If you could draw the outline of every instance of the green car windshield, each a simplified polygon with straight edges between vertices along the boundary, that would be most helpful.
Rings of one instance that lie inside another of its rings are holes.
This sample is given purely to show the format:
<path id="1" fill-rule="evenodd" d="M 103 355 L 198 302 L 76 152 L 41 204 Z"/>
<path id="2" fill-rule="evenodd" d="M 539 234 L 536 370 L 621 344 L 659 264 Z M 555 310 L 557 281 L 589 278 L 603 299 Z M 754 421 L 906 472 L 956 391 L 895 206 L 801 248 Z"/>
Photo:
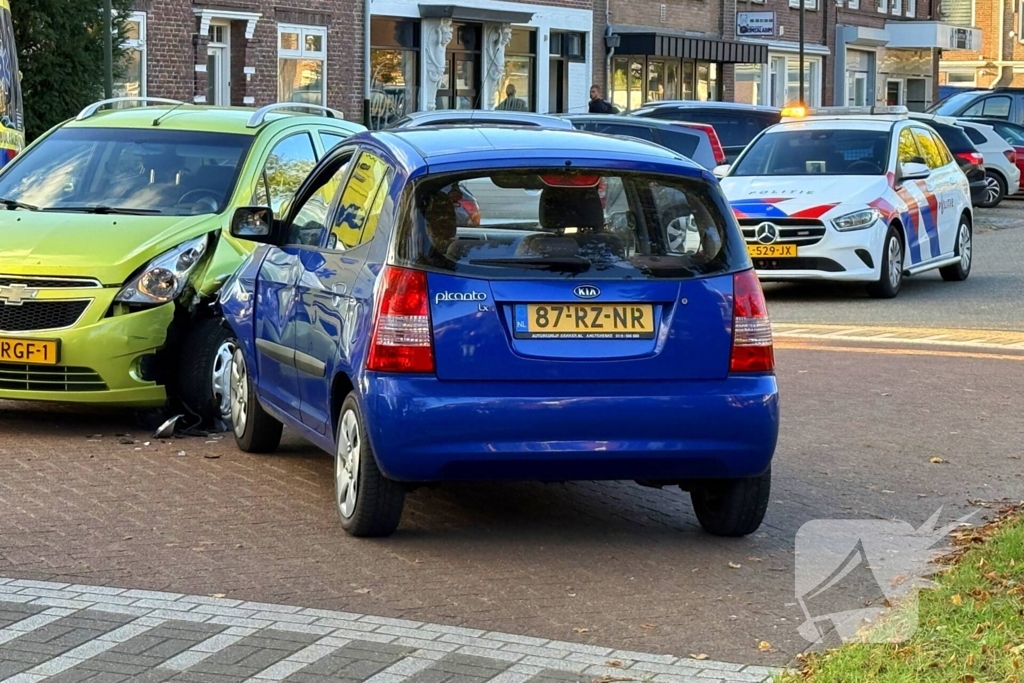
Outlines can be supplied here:
<path id="1" fill-rule="evenodd" d="M 245 135 L 193 131 L 67 127 L 56 131 L 15 161 L 0 177 L 0 201 L 9 207 L 36 208 L 41 210 L 77 212 L 107 212 L 171 215 L 191 215 L 219 213 L 225 209 L 233 191 L 243 161 L 253 138 Z"/>

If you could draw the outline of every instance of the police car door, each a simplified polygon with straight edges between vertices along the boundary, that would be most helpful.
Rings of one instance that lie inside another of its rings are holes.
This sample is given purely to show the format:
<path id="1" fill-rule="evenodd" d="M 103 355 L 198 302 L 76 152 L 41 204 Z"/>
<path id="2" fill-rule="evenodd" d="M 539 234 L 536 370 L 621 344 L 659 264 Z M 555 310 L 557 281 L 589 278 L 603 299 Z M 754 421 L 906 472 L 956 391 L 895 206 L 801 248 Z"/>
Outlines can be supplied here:
<path id="1" fill-rule="evenodd" d="M 921 235 L 921 258 L 925 261 L 951 252 L 958 224 L 956 212 L 950 208 L 951 195 L 955 190 L 945 157 L 941 152 L 934 138 L 929 131 L 919 127 L 913 127 L 913 133 L 919 148 L 932 173 L 920 185 L 925 198 L 921 206 L 921 227 L 927 236 Z"/>

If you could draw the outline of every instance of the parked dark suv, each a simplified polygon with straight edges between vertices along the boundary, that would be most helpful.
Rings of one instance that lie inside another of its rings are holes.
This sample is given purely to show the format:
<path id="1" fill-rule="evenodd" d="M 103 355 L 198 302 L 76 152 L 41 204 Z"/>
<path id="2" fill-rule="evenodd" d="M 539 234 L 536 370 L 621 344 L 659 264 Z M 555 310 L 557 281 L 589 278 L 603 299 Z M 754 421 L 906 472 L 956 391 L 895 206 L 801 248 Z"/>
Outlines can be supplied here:
<path id="1" fill-rule="evenodd" d="M 709 124 L 713 126 L 721 142 L 728 163 L 732 163 L 749 143 L 764 129 L 780 122 L 782 110 L 737 103 L 675 100 L 649 104 L 633 112 L 631 115 L 668 120 Z"/>
<path id="2" fill-rule="evenodd" d="M 927 113 L 945 116 L 977 118 L 979 117 L 1001 119 L 1024 125 L 1024 87 L 1000 87 L 989 90 L 974 90 L 958 93 L 944 99 L 927 109 Z"/>
<path id="3" fill-rule="evenodd" d="M 985 202 L 986 178 L 983 156 L 961 127 L 940 122 L 933 119 L 924 121 L 937 132 L 946 145 L 970 183 L 972 205 L 976 206 Z"/>

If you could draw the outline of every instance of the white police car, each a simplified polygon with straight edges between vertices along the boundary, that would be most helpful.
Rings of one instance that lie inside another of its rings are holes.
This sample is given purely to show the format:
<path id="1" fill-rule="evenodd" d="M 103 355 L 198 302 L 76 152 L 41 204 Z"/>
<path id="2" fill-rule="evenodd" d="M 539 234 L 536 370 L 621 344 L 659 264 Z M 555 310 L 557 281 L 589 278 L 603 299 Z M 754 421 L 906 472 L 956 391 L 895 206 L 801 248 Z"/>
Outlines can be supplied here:
<path id="1" fill-rule="evenodd" d="M 870 294 L 887 299 L 898 295 L 904 276 L 938 268 L 944 280 L 956 281 L 968 278 L 972 256 L 972 210 L 968 182 L 942 140 L 926 123 L 909 119 L 904 107 L 824 108 L 802 117 L 786 117 L 754 139 L 720 181 L 743 231 L 749 253 L 762 280 L 792 281 L 814 279 L 869 283 Z"/>

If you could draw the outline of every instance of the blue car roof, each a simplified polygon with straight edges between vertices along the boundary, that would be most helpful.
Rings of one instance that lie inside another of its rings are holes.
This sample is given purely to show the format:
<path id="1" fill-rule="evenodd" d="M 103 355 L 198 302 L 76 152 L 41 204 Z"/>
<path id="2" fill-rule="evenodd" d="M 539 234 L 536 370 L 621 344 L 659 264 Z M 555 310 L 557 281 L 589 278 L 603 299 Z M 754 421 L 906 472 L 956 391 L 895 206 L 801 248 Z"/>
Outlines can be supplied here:
<path id="1" fill-rule="evenodd" d="M 442 165 L 448 167 L 462 163 L 468 169 L 491 166 L 495 160 L 508 161 L 510 166 L 519 166 L 524 159 L 547 165 L 557 158 L 581 157 L 599 165 L 621 161 L 673 168 L 675 172 L 694 178 L 706 176 L 707 172 L 702 167 L 664 147 L 632 138 L 622 138 L 571 130 L 496 126 L 475 127 L 429 127 L 362 133 L 352 138 L 352 144 L 368 139 L 395 151 L 397 158 L 406 160 L 411 172 L 423 166 Z"/>

